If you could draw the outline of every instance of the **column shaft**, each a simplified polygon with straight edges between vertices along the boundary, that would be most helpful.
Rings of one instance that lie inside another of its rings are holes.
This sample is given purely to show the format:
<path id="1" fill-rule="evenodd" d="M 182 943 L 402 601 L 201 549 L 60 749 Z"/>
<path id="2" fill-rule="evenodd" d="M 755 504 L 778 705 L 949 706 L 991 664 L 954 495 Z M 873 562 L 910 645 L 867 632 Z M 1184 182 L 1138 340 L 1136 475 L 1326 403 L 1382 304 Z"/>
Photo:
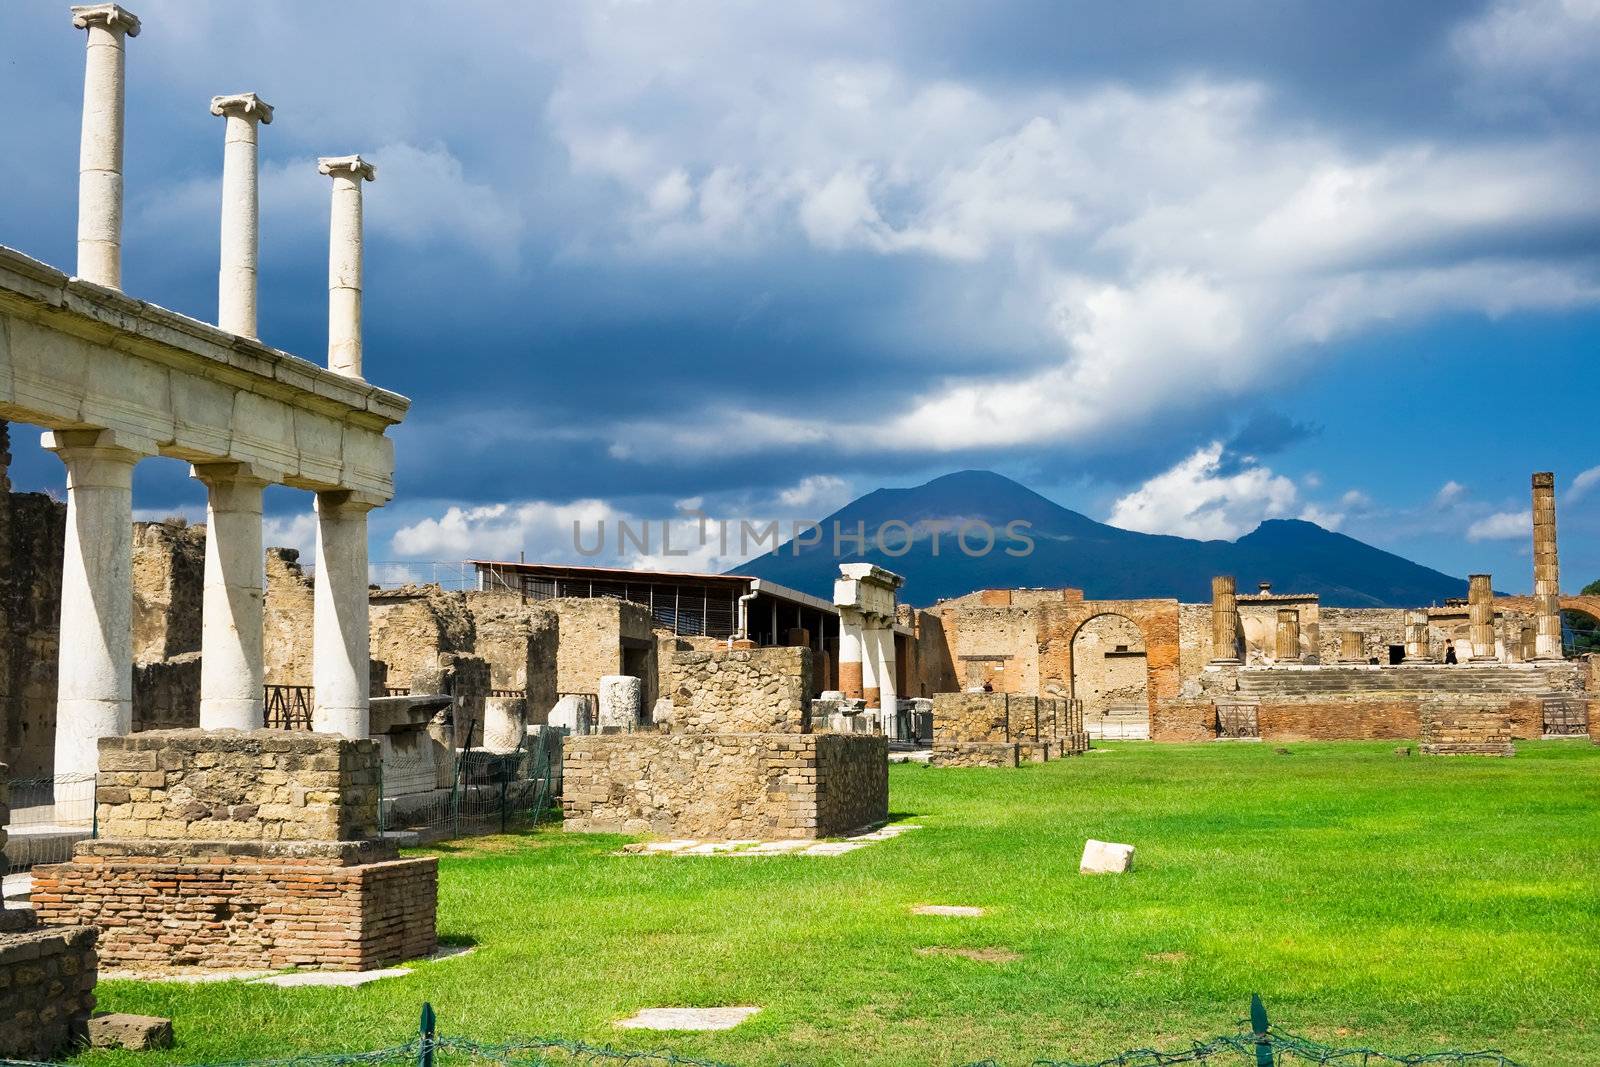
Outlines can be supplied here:
<path id="1" fill-rule="evenodd" d="M 208 512 L 202 621 L 201 695 L 199 725 L 205 729 L 260 729 L 263 725 L 263 647 L 264 555 L 262 537 L 262 490 L 269 481 L 236 463 L 199 467 L 194 472 L 208 487 Z"/>
<path id="2" fill-rule="evenodd" d="M 1532 476 L 1532 498 L 1534 567 L 1535 659 L 1559 659 L 1564 655 L 1561 634 L 1559 566 L 1555 507 L 1554 475 L 1550 472 L 1540 472 Z"/>
<path id="3" fill-rule="evenodd" d="M 95 774 L 98 767 L 97 741 L 102 737 L 126 735 L 132 729 L 132 528 L 131 483 L 133 468 L 144 453 L 116 445 L 108 433 L 93 431 L 45 433 L 42 444 L 59 455 L 67 469 L 67 510 L 62 579 L 54 774 Z"/>
<path id="4" fill-rule="evenodd" d="M 1215 576 L 1212 585 L 1212 662 L 1230 663 L 1239 662 L 1238 645 L 1239 624 L 1237 609 L 1236 579 L 1232 576 Z"/>
<path id="5" fill-rule="evenodd" d="M 74 24 L 88 31 L 80 151 L 80 176 L 77 244 L 78 254 L 77 275 L 82 278 L 111 288 L 120 288 L 120 254 L 123 208 L 125 37 L 138 35 L 139 20 L 112 4 L 79 6 L 73 9 Z"/>
<path id="6" fill-rule="evenodd" d="M 363 203 L 361 182 L 375 179 L 375 166 L 358 156 L 324 158 L 319 160 L 319 171 L 332 178 L 329 259 L 329 311 L 328 368 L 349 377 L 362 378 Z"/>
<path id="7" fill-rule="evenodd" d="M 1300 658 L 1300 639 L 1299 613 L 1297 609 L 1279 609 L 1277 613 L 1277 622 L 1275 648 L 1275 659 L 1284 662 L 1298 662 Z"/>
<path id="8" fill-rule="evenodd" d="M 863 698 L 868 708 L 881 708 L 881 697 L 879 672 L 881 664 L 880 631 L 878 625 L 870 614 L 864 618 L 862 634 Z"/>
<path id="9" fill-rule="evenodd" d="M 1486 574 L 1469 575 L 1469 635 L 1472 659 L 1482 661 L 1495 660 L 1494 608 L 1493 603 L 1492 578 Z"/>
<path id="10" fill-rule="evenodd" d="M 863 647 L 863 635 L 859 614 L 841 607 L 839 617 L 840 622 L 839 641 L 839 688 L 847 699 L 864 699 Z"/>
<path id="11" fill-rule="evenodd" d="M 273 109 L 253 93 L 213 97 L 211 112 L 226 119 L 220 230 L 220 255 L 217 323 L 222 329 L 250 338 L 258 337 L 258 287 L 259 231 L 258 160 L 259 123 L 271 123 Z"/>
<path id="12" fill-rule="evenodd" d="M 1407 616 L 1405 659 L 1420 662 L 1430 660 L 1427 614 L 1423 612 L 1412 612 Z"/>
<path id="13" fill-rule="evenodd" d="M 884 622 L 879 630 L 879 642 L 877 680 L 885 734 L 891 738 L 898 738 L 897 697 L 897 681 L 896 677 L 897 661 L 892 619 Z"/>
<path id="14" fill-rule="evenodd" d="M 317 535 L 314 589 L 313 681 L 315 689 L 313 730 L 359 738 L 368 737 L 370 712 L 370 650 L 368 592 L 367 512 L 371 505 L 339 491 L 316 494 Z"/>

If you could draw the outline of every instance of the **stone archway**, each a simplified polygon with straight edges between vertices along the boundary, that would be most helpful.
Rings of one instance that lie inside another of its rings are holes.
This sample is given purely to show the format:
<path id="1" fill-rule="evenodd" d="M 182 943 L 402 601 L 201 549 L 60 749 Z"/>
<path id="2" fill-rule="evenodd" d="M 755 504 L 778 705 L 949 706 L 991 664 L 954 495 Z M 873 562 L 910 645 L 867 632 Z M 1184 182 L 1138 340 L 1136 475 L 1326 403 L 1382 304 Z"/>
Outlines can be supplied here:
<path id="1" fill-rule="evenodd" d="M 1126 616 L 1108 613 L 1094 616 L 1083 623 L 1073 635 L 1071 653 L 1073 698 L 1082 702 L 1085 728 L 1093 738 L 1148 738 L 1150 729 L 1149 708 L 1149 673 L 1144 636 L 1138 626 Z"/>

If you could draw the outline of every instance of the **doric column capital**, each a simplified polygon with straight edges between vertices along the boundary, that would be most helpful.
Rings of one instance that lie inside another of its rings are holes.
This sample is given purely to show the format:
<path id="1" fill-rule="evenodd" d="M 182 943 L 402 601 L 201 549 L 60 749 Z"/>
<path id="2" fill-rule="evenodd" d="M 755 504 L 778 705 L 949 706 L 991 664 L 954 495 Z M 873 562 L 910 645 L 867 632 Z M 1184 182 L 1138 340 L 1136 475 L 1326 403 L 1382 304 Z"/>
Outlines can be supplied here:
<path id="1" fill-rule="evenodd" d="M 191 477 L 209 486 L 225 484 L 264 486 L 283 483 L 283 473 L 257 463 L 230 461 L 191 465 Z"/>
<path id="2" fill-rule="evenodd" d="M 255 120 L 263 124 L 271 124 L 274 108 L 253 92 L 214 96 L 211 101 L 210 110 L 214 116 L 237 116 Z"/>
<path id="3" fill-rule="evenodd" d="M 362 514 L 385 505 L 387 498 L 371 493 L 353 490 L 332 490 L 316 492 L 316 508 L 318 512 L 338 513 L 351 515 Z"/>
<path id="4" fill-rule="evenodd" d="M 124 488 L 131 484 L 132 469 L 137 462 L 157 453 L 153 442 L 132 438 L 111 430 L 72 430 L 68 431 L 46 431 L 41 436 L 41 446 L 57 454 L 67 466 L 68 489 L 96 486 Z"/>
<path id="5" fill-rule="evenodd" d="M 74 27 L 81 29 L 86 29 L 92 26 L 102 26 L 114 32 L 121 32 L 130 37 L 135 37 L 139 34 L 141 26 L 139 18 L 116 3 L 99 3 L 97 4 L 75 5 L 70 8 Z"/>
<path id="6" fill-rule="evenodd" d="M 359 154 L 334 157 L 319 157 L 318 162 L 318 171 L 324 175 L 335 176 L 347 176 L 358 180 L 363 179 L 370 181 L 375 180 L 376 172 L 375 164 L 362 158 Z"/>

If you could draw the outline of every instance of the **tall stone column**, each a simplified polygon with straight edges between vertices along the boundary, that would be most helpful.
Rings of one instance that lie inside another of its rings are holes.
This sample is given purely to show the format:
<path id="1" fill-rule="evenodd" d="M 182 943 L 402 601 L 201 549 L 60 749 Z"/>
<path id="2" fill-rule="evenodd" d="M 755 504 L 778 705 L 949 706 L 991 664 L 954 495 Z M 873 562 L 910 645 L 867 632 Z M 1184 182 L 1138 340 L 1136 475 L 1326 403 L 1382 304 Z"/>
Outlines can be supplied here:
<path id="1" fill-rule="evenodd" d="M 880 670 L 881 664 L 881 631 L 877 620 L 870 614 L 865 614 L 862 633 L 863 697 L 867 708 L 881 708 Z"/>
<path id="2" fill-rule="evenodd" d="M 1213 654 L 1211 662 L 1222 664 L 1235 664 L 1239 662 L 1238 647 L 1239 623 L 1237 610 L 1236 581 L 1235 576 L 1214 576 L 1212 583 L 1212 632 Z"/>
<path id="3" fill-rule="evenodd" d="M 210 111 L 226 120 L 220 231 L 220 257 L 217 325 L 224 330 L 253 339 L 258 337 L 259 198 L 258 193 L 258 125 L 271 123 L 274 109 L 253 93 L 212 97 Z"/>
<path id="4" fill-rule="evenodd" d="M 1536 631 L 1534 655 L 1536 659 L 1559 659 L 1563 657 L 1561 630 L 1559 574 L 1555 504 L 1554 476 L 1552 472 L 1540 472 L 1532 475 L 1533 550 L 1534 554 L 1534 606 Z"/>
<path id="5" fill-rule="evenodd" d="M 864 699 L 863 641 L 863 628 L 860 613 L 852 609 L 841 608 L 839 612 L 839 688 L 847 699 Z"/>
<path id="6" fill-rule="evenodd" d="M 897 697 L 897 681 L 896 676 L 897 660 L 892 619 L 882 620 L 878 632 L 877 681 L 885 735 L 892 739 L 898 738 Z"/>
<path id="7" fill-rule="evenodd" d="M 1346 662 L 1360 663 L 1365 661 L 1364 636 L 1363 631 L 1355 630 L 1343 630 L 1341 636 L 1340 659 Z"/>
<path id="8" fill-rule="evenodd" d="M 226 463 L 194 467 L 192 474 L 208 487 L 208 503 L 202 615 L 201 682 L 199 724 L 202 729 L 260 729 L 263 725 L 264 658 L 263 653 L 264 557 L 262 527 L 262 493 L 265 486 L 275 481 L 246 464 Z"/>
<path id="9" fill-rule="evenodd" d="M 59 775 L 93 775 L 98 769 L 97 743 L 101 737 L 126 735 L 132 728 L 132 531 L 131 480 L 135 464 L 154 450 L 146 445 L 135 445 L 106 430 L 46 432 L 41 444 L 61 457 L 67 472 L 67 509 L 62 580 L 54 774 Z"/>
<path id="10" fill-rule="evenodd" d="M 1275 650 L 1275 658 L 1281 662 L 1298 662 L 1301 654 L 1299 645 L 1300 631 L 1298 609 L 1280 608 L 1277 613 L 1277 620 Z"/>
<path id="11" fill-rule="evenodd" d="M 1486 574 L 1469 575 L 1469 635 L 1471 646 L 1471 658 L 1475 661 L 1496 661 L 1492 577 Z"/>
<path id="12" fill-rule="evenodd" d="M 370 635 L 369 631 L 367 513 L 376 503 L 351 492 L 319 492 L 316 497 L 317 535 L 314 586 L 313 682 L 315 690 L 313 730 L 356 738 L 368 737 L 370 721 Z"/>
<path id="13" fill-rule="evenodd" d="M 1405 635 L 1405 659 L 1409 661 L 1425 662 L 1430 660 L 1428 625 L 1428 618 L 1425 612 L 1410 612 L 1407 616 Z"/>
<path id="14" fill-rule="evenodd" d="M 358 155 L 318 159 L 319 172 L 332 177 L 332 202 L 330 220 L 328 364 L 331 371 L 353 378 L 362 378 L 362 345 L 363 227 L 362 182 L 375 180 L 375 166 Z"/>
<path id="15" fill-rule="evenodd" d="M 120 262 L 123 202 L 125 39 L 139 35 L 140 19 L 114 3 L 99 3 L 71 7 L 74 26 L 88 30 L 80 152 L 80 174 L 77 246 L 77 276 L 112 289 L 121 289 Z"/>

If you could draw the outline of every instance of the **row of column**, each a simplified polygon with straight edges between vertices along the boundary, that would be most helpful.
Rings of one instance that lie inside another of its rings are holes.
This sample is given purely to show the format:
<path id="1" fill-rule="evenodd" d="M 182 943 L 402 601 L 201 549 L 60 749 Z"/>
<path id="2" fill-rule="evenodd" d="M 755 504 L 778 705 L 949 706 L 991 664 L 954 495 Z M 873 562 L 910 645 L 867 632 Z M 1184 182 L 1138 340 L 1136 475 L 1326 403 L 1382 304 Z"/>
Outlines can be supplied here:
<path id="1" fill-rule="evenodd" d="M 879 708 L 889 713 L 885 716 L 886 730 L 892 729 L 893 712 L 897 707 L 895 638 L 892 618 L 847 607 L 840 607 L 840 687 L 846 698 L 864 700 L 868 708 Z"/>
<path id="2" fill-rule="evenodd" d="M 42 443 L 61 458 L 67 473 L 67 528 L 64 548 L 55 765 L 56 775 L 95 773 L 98 738 L 132 731 L 132 475 L 137 462 L 158 452 L 155 442 L 130 440 L 110 430 L 69 429 L 45 432 Z M 208 492 L 199 722 L 204 729 L 255 729 L 263 726 L 263 620 L 264 600 L 263 489 L 283 477 L 246 463 L 220 462 L 192 468 Z M 369 669 L 367 512 L 383 501 L 347 490 L 318 492 L 314 634 L 314 729 L 362 738 L 368 733 Z M 73 7 L 73 24 L 88 33 L 80 163 L 78 277 L 117 290 L 120 285 L 126 39 L 140 33 L 139 19 L 114 3 Z M 212 98 L 211 112 L 226 119 L 217 325 L 242 337 L 257 338 L 259 230 L 258 126 L 272 121 L 273 109 L 252 92 Z M 334 182 L 329 269 L 329 366 L 339 374 L 361 378 L 362 182 L 375 178 L 373 164 L 356 156 L 319 159 L 318 168 Z"/>

